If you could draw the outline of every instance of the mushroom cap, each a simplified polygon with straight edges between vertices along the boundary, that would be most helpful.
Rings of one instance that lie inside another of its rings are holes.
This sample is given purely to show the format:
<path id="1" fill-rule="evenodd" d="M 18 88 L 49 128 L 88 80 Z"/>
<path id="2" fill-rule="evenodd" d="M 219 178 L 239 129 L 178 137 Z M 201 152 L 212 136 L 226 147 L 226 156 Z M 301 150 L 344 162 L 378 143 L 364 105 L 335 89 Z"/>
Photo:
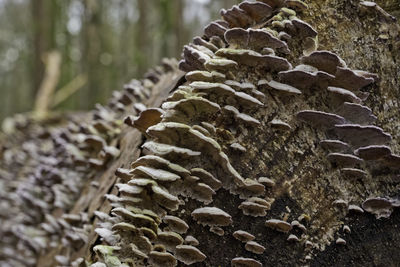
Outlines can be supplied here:
<path id="1" fill-rule="evenodd" d="M 254 259 L 250 258 L 237 257 L 231 260 L 231 266 L 234 267 L 262 267 L 262 263 Z"/>
<path id="2" fill-rule="evenodd" d="M 180 179 L 182 178 L 178 175 L 174 173 L 160 169 L 156 169 L 151 167 L 143 166 L 137 166 L 136 168 L 132 170 L 132 174 L 139 177 L 148 177 L 160 182 L 172 182 Z"/>
<path id="3" fill-rule="evenodd" d="M 348 167 L 353 167 L 356 165 L 363 163 L 363 160 L 360 158 L 356 156 L 351 154 L 335 153 L 329 153 L 328 156 L 328 160 L 332 161 L 341 166 Z"/>
<path id="4" fill-rule="evenodd" d="M 270 219 L 265 222 L 266 226 L 275 230 L 286 233 L 290 231 L 292 228 L 291 224 L 285 221 L 276 219 Z"/>
<path id="5" fill-rule="evenodd" d="M 255 239 L 255 236 L 247 232 L 242 230 L 238 230 L 233 233 L 233 237 L 238 240 L 244 243 L 251 241 Z"/>
<path id="6" fill-rule="evenodd" d="M 354 146 L 358 148 L 359 147 L 371 145 L 382 145 L 387 143 L 391 141 L 391 135 L 385 132 L 380 128 L 372 125 L 364 126 L 356 124 L 344 124 L 340 125 L 335 125 L 335 130 L 339 136 L 350 143 Z"/>
<path id="7" fill-rule="evenodd" d="M 174 251 L 176 246 L 183 244 L 184 241 L 182 237 L 177 233 L 169 231 L 165 232 L 158 232 L 157 235 L 157 240 L 156 242 L 161 244 L 165 246 L 169 251 Z"/>
<path id="8" fill-rule="evenodd" d="M 178 217 L 168 215 L 164 217 L 162 219 L 164 223 L 168 224 L 168 226 L 171 230 L 181 234 L 186 233 L 189 228 L 188 224 L 184 221 Z"/>
<path id="9" fill-rule="evenodd" d="M 149 255 L 149 263 L 156 267 L 173 267 L 177 266 L 177 261 L 173 255 L 167 252 L 151 251 Z"/>
<path id="10" fill-rule="evenodd" d="M 366 211 L 370 213 L 375 214 L 378 219 L 384 217 L 382 218 L 387 218 L 391 216 L 393 206 L 391 201 L 389 199 L 377 197 L 375 198 L 369 198 L 365 200 L 362 204 L 362 208 Z"/>
<path id="11" fill-rule="evenodd" d="M 149 127 L 158 123 L 162 120 L 162 117 L 165 112 L 161 109 L 157 108 L 151 108 L 143 111 L 139 114 L 138 118 L 133 121 L 133 126 L 139 130 L 144 134 Z"/>
<path id="12" fill-rule="evenodd" d="M 245 1 L 239 4 L 239 8 L 240 8 L 246 12 L 251 18 L 255 20 L 256 23 L 260 22 L 264 20 L 272 15 L 272 10 L 271 6 L 261 2 L 255 2 Z"/>
<path id="13" fill-rule="evenodd" d="M 354 168 L 343 168 L 339 171 L 345 176 L 351 178 L 365 178 L 367 175 L 368 174 L 364 171 L 360 169 Z"/>
<path id="14" fill-rule="evenodd" d="M 190 235 L 186 236 L 186 237 L 184 241 L 184 244 L 188 245 L 197 246 L 199 245 L 199 241 L 197 239 Z"/>
<path id="15" fill-rule="evenodd" d="M 237 207 L 242 210 L 245 215 L 249 215 L 255 217 L 261 217 L 266 216 L 266 210 L 268 210 L 270 208 L 263 205 L 250 201 L 244 201 Z"/>
<path id="16" fill-rule="evenodd" d="M 287 239 L 287 241 L 293 241 L 297 242 L 301 240 L 296 236 L 297 235 L 292 234 L 291 233 Z"/>
<path id="17" fill-rule="evenodd" d="M 205 256 L 200 250 L 193 246 L 189 245 L 178 245 L 177 247 L 176 245 L 176 250 L 175 254 L 178 260 L 188 265 L 199 262 L 203 262 L 206 258 L 206 254 Z"/>
<path id="18" fill-rule="evenodd" d="M 265 250 L 265 247 L 254 241 L 249 241 L 245 244 L 245 248 L 246 250 L 256 254 L 263 254 Z"/>
<path id="19" fill-rule="evenodd" d="M 335 74 L 335 78 L 332 82 L 333 87 L 334 86 L 339 87 L 352 91 L 357 91 L 364 87 L 369 85 L 375 82 L 375 79 L 371 77 L 368 77 L 364 75 L 360 75 L 360 73 L 358 72 L 345 67 L 337 67 L 336 73 Z"/>
<path id="20" fill-rule="evenodd" d="M 336 125 L 344 124 L 346 120 L 342 117 L 338 115 L 330 113 L 323 112 L 321 111 L 308 110 L 304 110 L 297 113 L 297 118 L 301 119 L 302 120 L 315 125 L 319 125 L 330 128 L 334 127 Z"/>
<path id="21" fill-rule="evenodd" d="M 171 145 L 159 143 L 153 141 L 149 141 L 142 145 L 142 148 L 146 149 L 155 154 L 159 156 L 167 156 L 185 158 L 198 156 L 202 153 L 201 152 L 190 150 L 191 149 L 182 148 Z"/>
<path id="22" fill-rule="evenodd" d="M 265 86 L 269 89 L 276 90 L 276 91 L 281 93 L 296 94 L 302 94 L 302 92 L 298 89 L 292 86 L 274 81 L 274 80 L 267 82 L 269 81 L 264 80 L 260 80 L 257 85 L 262 87 Z"/>
<path id="23" fill-rule="evenodd" d="M 350 212 L 359 213 L 364 213 L 364 210 L 360 207 L 356 205 L 352 204 L 351 203 L 348 207 L 348 211 Z"/>
<path id="24" fill-rule="evenodd" d="M 230 215 L 224 211 L 216 207 L 205 207 L 203 208 L 199 208 L 195 210 L 191 213 L 192 217 L 199 223 L 203 225 L 216 226 L 227 226 L 231 224 L 232 223 L 232 219 Z"/>
<path id="25" fill-rule="evenodd" d="M 342 152 L 347 150 L 351 147 L 348 144 L 342 141 L 338 140 L 321 140 L 320 143 L 322 147 L 330 151 L 337 152 Z"/>
<path id="26" fill-rule="evenodd" d="M 383 145 L 369 145 L 371 146 L 361 147 L 354 151 L 354 153 L 364 160 L 377 160 L 386 156 L 391 155 L 391 151 L 390 147 Z"/>
<path id="27" fill-rule="evenodd" d="M 313 52 L 309 55 L 301 58 L 301 62 L 305 64 L 310 65 L 318 69 L 319 70 L 335 75 L 337 70 L 337 67 L 345 67 L 346 65 L 344 61 L 337 55 L 336 54 L 329 51 L 322 50 Z"/>
<path id="28" fill-rule="evenodd" d="M 338 114 L 344 117 L 348 122 L 364 125 L 370 124 L 376 121 L 377 117 L 372 114 L 372 110 L 369 107 L 361 105 L 361 104 L 345 102 L 338 110 Z"/>

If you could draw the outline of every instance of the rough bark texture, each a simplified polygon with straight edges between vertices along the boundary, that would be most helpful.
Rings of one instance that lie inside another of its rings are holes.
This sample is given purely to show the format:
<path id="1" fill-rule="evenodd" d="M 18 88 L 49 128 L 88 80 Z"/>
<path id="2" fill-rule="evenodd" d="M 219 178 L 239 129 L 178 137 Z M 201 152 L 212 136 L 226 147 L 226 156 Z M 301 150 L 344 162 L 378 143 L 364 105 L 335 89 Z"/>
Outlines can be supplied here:
<path id="1" fill-rule="evenodd" d="M 292 10 L 282 9 L 278 1 L 261 1 L 272 5 L 271 15 L 264 5 L 265 15 L 261 17 L 249 12 L 244 15 L 235 8 L 221 13 L 225 21 L 207 27 L 201 42 L 185 48 L 180 68 L 189 72 L 183 80 L 179 71 L 170 67 L 167 72 L 154 69 L 140 85 L 155 81 L 148 105 L 158 107 L 170 92 L 175 91 L 164 102 L 161 109 L 151 109 L 124 121 L 144 132 L 146 138 L 144 146 L 138 131 L 122 127 L 122 132 L 110 137 L 108 132 L 101 136 L 107 140 L 107 146 L 116 146 L 121 151 L 117 159 L 110 159 L 105 169 L 91 173 L 66 165 L 62 172 L 72 169 L 81 180 L 75 198 L 67 205 L 56 208 L 34 203 L 39 212 L 21 218 L 8 219 L 7 223 L 28 224 L 42 232 L 21 233 L 12 228 L 1 227 L 6 239 L 32 252 L 28 263 L 2 251 L 0 263 L 36 264 L 42 266 L 64 265 L 85 266 L 95 263 L 95 266 L 173 266 L 191 262 L 196 266 L 396 266 L 400 263 L 399 204 L 400 157 L 399 76 L 400 45 L 399 26 L 394 19 L 380 7 L 364 2 L 339 0 L 310 2 L 307 9 L 295 7 L 297 18 Z M 240 229 L 254 235 L 260 254 L 250 252 L 253 243 L 242 243 L 232 235 Z M 85 143 L 90 148 L 79 146 L 79 138 L 74 138 L 87 160 L 100 144 L 90 139 Z M 186 222 L 190 229 L 181 231 L 166 219 L 167 214 Z M 118 120 L 132 111 L 112 102 L 111 111 L 122 110 L 111 121 Z M 341 147 L 338 152 L 327 149 L 322 140 L 340 140 Z M 34 199 L 22 194 L 24 187 L 16 183 L 17 191 L 15 198 L 21 202 Z M 66 225 L 59 221 L 53 227 L 43 212 L 50 212 L 56 218 L 64 218 Z M 199 241 L 198 246 L 180 246 L 189 234 Z M 12 180 L 8 170 L 18 168 L 4 161 L 4 180 Z M 359 112 L 369 107 L 374 115 L 346 111 L 344 107 L 358 107 Z M 68 133 L 88 140 L 89 131 L 79 130 Z M 234 264 L 238 257 L 253 259 L 252 264 Z M 295 79 L 292 69 L 303 71 L 308 78 Z M 38 184 L 40 175 L 28 168 L 34 183 Z M 369 209 L 369 200 L 374 199 L 379 205 Z M 3 159 L 13 154 L 5 146 Z M 238 27 L 245 29 L 263 29 L 259 31 L 231 30 Z M 310 23 L 319 34 L 316 38 L 313 28 L 296 19 Z M 314 52 L 317 42 L 319 51 L 330 51 L 336 54 Z M 295 235 L 299 241 L 288 241 L 289 234 Z M 119 178 L 112 175 L 118 167 L 127 168 L 116 173 Z M 4 192 L 12 191 L 15 187 L 7 186 Z M 284 31 L 291 36 L 275 35 Z M 101 165 L 92 159 L 92 167 Z M 125 92 L 117 98 L 124 104 L 123 96 Z M 88 129 L 95 123 L 88 119 Z M 43 221 L 52 227 L 43 228 Z M 43 249 L 34 249 L 44 242 Z M 286 6 L 297 1 L 285 1 Z M 303 63 L 314 67 L 299 67 Z M 66 214 L 81 214 L 75 218 Z M 255 32 L 263 35 L 258 40 Z M 218 207 L 211 210 L 201 207 Z M 16 177 L 27 177 L 25 173 Z"/>

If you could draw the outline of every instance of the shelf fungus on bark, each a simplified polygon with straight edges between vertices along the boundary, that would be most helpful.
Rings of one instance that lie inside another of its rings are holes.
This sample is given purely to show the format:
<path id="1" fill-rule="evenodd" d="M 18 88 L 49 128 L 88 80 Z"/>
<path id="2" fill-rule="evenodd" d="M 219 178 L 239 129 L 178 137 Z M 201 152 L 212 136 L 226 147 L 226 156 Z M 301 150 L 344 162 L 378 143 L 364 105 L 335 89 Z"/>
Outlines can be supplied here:
<path id="1" fill-rule="evenodd" d="M 245 248 L 246 250 L 255 254 L 263 254 L 265 250 L 265 247 L 254 241 L 248 241 L 247 243 L 246 241 Z"/>
<path id="2" fill-rule="evenodd" d="M 371 146 L 361 147 L 359 148 L 354 151 L 354 154 L 359 156 L 361 158 L 368 161 L 373 160 L 378 160 L 386 156 L 391 155 L 391 148 L 385 145 L 369 145 Z"/>
<path id="3" fill-rule="evenodd" d="M 347 167 L 353 167 L 357 165 L 359 165 L 363 163 L 363 160 L 360 158 L 356 156 L 351 154 L 337 153 L 329 153 L 328 156 L 328 160 L 337 164 L 340 166 Z"/>
<path id="4" fill-rule="evenodd" d="M 373 145 L 383 145 L 390 142 L 392 138 L 390 134 L 384 132 L 383 129 L 376 126 L 370 125 L 364 126 L 356 124 L 343 124 L 341 125 L 335 125 L 335 130 L 339 136 L 357 148 L 364 146 Z"/>
<path id="5" fill-rule="evenodd" d="M 342 141 L 338 140 L 334 140 L 326 139 L 328 140 L 324 140 L 320 141 L 320 144 L 323 148 L 328 150 L 332 152 L 342 152 L 347 151 L 350 147 L 348 144 Z"/>
<path id="6" fill-rule="evenodd" d="M 391 201 L 389 199 L 377 197 L 375 198 L 369 198 L 365 200 L 362 204 L 362 208 L 366 211 L 375 215 L 377 219 L 382 218 L 389 218 L 393 210 L 393 206 Z"/>
<path id="7" fill-rule="evenodd" d="M 244 243 L 246 243 L 255 239 L 255 236 L 247 232 L 242 230 L 238 230 L 233 233 L 233 237 L 238 240 Z"/>
<path id="8" fill-rule="evenodd" d="M 151 251 L 149 254 L 149 263 L 157 267 L 173 267 L 177 266 L 177 261 L 175 257 L 171 254 L 167 252 L 165 252 Z"/>
<path id="9" fill-rule="evenodd" d="M 289 232 L 292 228 L 291 224 L 285 221 L 276 219 L 271 219 L 266 221 L 265 225 L 270 228 L 276 230 L 280 232 L 284 232 L 285 233 Z"/>
<path id="10" fill-rule="evenodd" d="M 275 91 L 279 93 L 290 94 L 299 95 L 303 93 L 298 89 L 292 86 L 274 81 L 259 80 L 258 85 L 260 87 L 265 87 L 268 89 L 274 90 Z"/>
<path id="11" fill-rule="evenodd" d="M 368 173 L 363 170 L 355 168 L 342 168 L 341 170 L 340 168 L 341 175 L 342 173 L 345 177 L 359 179 L 367 177 Z"/>
<path id="12" fill-rule="evenodd" d="M 329 113 L 320 111 L 310 110 L 304 110 L 297 113 L 297 118 L 317 126 L 322 126 L 328 128 L 333 128 L 334 126 L 343 124 L 346 122 L 344 118 L 336 114 Z"/>
<path id="13" fill-rule="evenodd" d="M 251 258 L 237 257 L 231 260 L 231 266 L 234 267 L 262 267 L 262 263 L 256 260 Z"/>
<path id="14" fill-rule="evenodd" d="M 172 231 L 182 234 L 186 233 L 189 228 L 188 224 L 184 221 L 178 217 L 169 215 L 166 216 L 162 218 L 163 222 L 165 222 Z"/>
<path id="15" fill-rule="evenodd" d="M 203 254 L 200 250 L 193 246 L 189 245 L 178 245 L 177 247 L 176 245 L 176 250 L 175 254 L 177 259 L 187 265 L 190 265 L 198 262 L 202 262 L 206 259 L 206 255 Z"/>
<path id="16" fill-rule="evenodd" d="M 372 110 L 366 106 L 364 106 L 360 104 L 345 102 L 338 110 L 338 114 L 342 116 L 348 121 L 352 123 L 363 125 L 367 125 L 375 122 L 377 118 L 377 117 L 372 114 Z"/>
<path id="17" fill-rule="evenodd" d="M 230 215 L 224 211 L 216 207 L 205 207 L 203 208 L 199 208 L 193 211 L 191 214 L 194 220 L 198 222 L 199 224 L 213 226 L 227 226 L 231 224 L 232 223 L 232 219 Z"/>

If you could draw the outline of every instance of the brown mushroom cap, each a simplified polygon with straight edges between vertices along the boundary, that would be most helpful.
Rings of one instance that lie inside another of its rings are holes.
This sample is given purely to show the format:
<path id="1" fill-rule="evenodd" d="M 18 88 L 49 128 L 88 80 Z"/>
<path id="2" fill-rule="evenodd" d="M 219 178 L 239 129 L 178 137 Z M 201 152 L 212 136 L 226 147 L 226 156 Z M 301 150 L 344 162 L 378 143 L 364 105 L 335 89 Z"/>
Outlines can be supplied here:
<path id="1" fill-rule="evenodd" d="M 354 151 L 354 153 L 364 160 L 377 160 L 386 156 L 391 155 L 391 151 L 390 147 L 383 145 L 369 145 L 371 146 L 361 147 Z"/>
<path id="2" fill-rule="evenodd" d="M 335 152 L 342 152 L 347 150 L 351 147 L 348 144 L 342 141 L 338 140 L 323 140 L 321 141 L 320 142 L 321 146 L 326 149 Z"/>
<path id="3" fill-rule="evenodd" d="M 344 124 L 340 125 L 336 125 L 335 130 L 338 134 L 340 136 L 347 141 L 356 147 L 366 146 L 371 145 L 382 145 L 390 142 L 392 138 L 390 134 L 384 132 L 381 128 L 371 125 L 365 126 L 354 124 Z"/>
<path id="4" fill-rule="evenodd" d="M 261 80 L 258 82 L 258 86 L 263 87 L 267 87 L 268 89 L 272 89 L 277 91 L 278 92 L 292 94 L 302 94 L 302 92 L 296 88 L 292 86 L 285 84 L 280 83 L 272 80 L 272 81 Z"/>
<path id="5" fill-rule="evenodd" d="M 352 168 L 343 168 L 339 171 L 345 176 L 351 178 L 365 178 L 367 175 L 368 174 L 364 171 L 360 169 Z"/>
<path id="6" fill-rule="evenodd" d="M 168 215 L 163 218 L 163 222 L 165 222 L 171 230 L 181 234 L 186 233 L 189 228 L 188 224 L 186 222 L 179 218 L 174 216 Z"/>
<path id="7" fill-rule="evenodd" d="M 282 232 L 286 233 L 290 231 L 292 228 L 291 224 L 285 221 L 276 219 L 269 219 L 271 220 L 267 220 L 265 224 L 266 224 L 266 226 L 276 230 Z"/>
<path id="8" fill-rule="evenodd" d="M 231 266 L 234 267 L 262 267 L 262 263 L 254 259 L 250 258 L 237 257 L 231 260 Z"/>
<path id="9" fill-rule="evenodd" d="M 255 236 L 247 232 L 242 230 L 238 230 L 233 233 L 233 237 L 238 240 L 244 243 L 251 241 L 255 239 Z"/>
<path id="10" fill-rule="evenodd" d="M 377 117 L 372 114 L 372 110 L 366 106 L 363 106 L 359 104 L 346 102 L 338 109 L 338 114 L 344 117 L 347 121 L 358 124 L 365 125 L 370 124 L 376 121 Z"/>
<path id="11" fill-rule="evenodd" d="M 370 213 L 375 214 L 378 219 L 384 217 L 382 218 L 387 218 L 391 216 L 393 205 L 392 207 L 392 203 L 389 199 L 377 197 L 378 198 L 369 198 L 365 200 L 362 204 L 362 208 L 366 211 Z"/>
<path id="12" fill-rule="evenodd" d="M 216 207 L 205 207 L 203 208 L 199 208 L 195 210 L 191 213 L 192 217 L 199 223 L 203 225 L 216 226 L 227 226 L 231 224 L 232 223 L 232 219 L 230 215 L 224 211 Z"/>
<path id="13" fill-rule="evenodd" d="M 249 241 L 245 244 L 245 248 L 246 250 L 256 254 L 263 254 L 265 250 L 265 247 L 254 241 Z"/>
<path id="14" fill-rule="evenodd" d="M 166 113 L 164 111 L 158 108 L 150 108 L 152 109 L 147 109 L 143 111 L 140 113 L 138 118 L 134 120 L 133 125 L 133 126 L 139 130 L 144 134 L 147 129 L 147 128 L 160 122 L 164 113 Z"/>
<path id="15" fill-rule="evenodd" d="M 199 241 L 197 239 L 190 235 L 186 236 L 184 243 L 184 244 L 188 245 L 197 246 L 199 245 Z"/>
<path id="16" fill-rule="evenodd" d="M 338 115 L 330 113 L 323 112 L 321 111 L 308 110 L 304 110 L 297 113 L 297 118 L 298 118 L 311 124 L 324 126 L 325 127 L 331 128 L 335 126 L 336 125 L 344 124 L 346 120 L 342 117 Z"/>
<path id="17" fill-rule="evenodd" d="M 302 63 L 313 66 L 319 70 L 324 71 L 330 74 L 336 74 L 337 68 L 338 67 L 345 67 L 346 65 L 344 61 L 338 56 L 332 52 L 328 51 L 320 50 L 322 51 L 316 51 L 307 56 L 301 58 Z"/>
<path id="18" fill-rule="evenodd" d="M 328 154 L 328 160 L 332 161 L 341 166 L 348 167 L 353 167 L 356 165 L 363 163 L 363 160 L 360 158 L 356 156 L 351 154 L 335 153 L 332 153 Z"/>
<path id="19" fill-rule="evenodd" d="M 272 8 L 268 5 L 264 3 L 260 2 L 255 2 L 245 1 L 239 4 L 239 8 L 243 10 L 252 18 L 257 22 L 260 22 L 264 20 L 272 15 Z"/>
<path id="20" fill-rule="evenodd" d="M 205 256 L 200 250 L 193 246 L 187 245 L 180 245 L 176 246 L 176 252 L 175 254 L 178 260 L 188 265 L 199 262 L 203 262 L 206 258 L 206 254 Z"/>
<path id="21" fill-rule="evenodd" d="M 167 252 L 151 251 L 149 255 L 149 263 L 157 267 L 173 267 L 177 266 L 177 261 L 173 255 Z"/>

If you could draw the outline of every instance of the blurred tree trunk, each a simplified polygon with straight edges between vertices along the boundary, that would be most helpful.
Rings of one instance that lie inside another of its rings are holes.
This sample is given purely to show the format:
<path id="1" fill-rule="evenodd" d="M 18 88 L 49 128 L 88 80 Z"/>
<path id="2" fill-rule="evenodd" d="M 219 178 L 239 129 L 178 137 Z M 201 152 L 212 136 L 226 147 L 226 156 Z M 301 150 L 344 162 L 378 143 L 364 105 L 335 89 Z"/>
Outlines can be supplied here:
<path id="1" fill-rule="evenodd" d="M 32 87 L 33 95 L 35 95 L 39 87 L 43 77 L 44 71 L 43 55 L 48 48 L 46 35 L 47 29 L 46 25 L 48 25 L 46 19 L 48 18 L 45 16 L 46 12 L 45 4 L 46 6 L 46 0 L 31 0 L 32 18 L 32 25 L 33 29 L 32 33 L 34 42 L 33 40 L 34 51 L 33 56 L 32 79 Z"/>
<path id="2" fill-rule="evenodd" d="M 149 32 L 150 27 L 149 14 L 149 10 L 152 10 L 151 4 L 149 0 L 138 0 L 138 4 L 139 18 L 137 26 L 135 30 L 136 41 L 137 43 L 135 52 L 136 56 L 136 60 L 138 67 L 138 74 L 141 75 L 147 70 L 148 62 L 152 52 L 151 49 L 157 47 L 157 44 L 153 45 L 154 44 L 150 45 L 150 33 L 154 38 L 155 33 Z"/>

